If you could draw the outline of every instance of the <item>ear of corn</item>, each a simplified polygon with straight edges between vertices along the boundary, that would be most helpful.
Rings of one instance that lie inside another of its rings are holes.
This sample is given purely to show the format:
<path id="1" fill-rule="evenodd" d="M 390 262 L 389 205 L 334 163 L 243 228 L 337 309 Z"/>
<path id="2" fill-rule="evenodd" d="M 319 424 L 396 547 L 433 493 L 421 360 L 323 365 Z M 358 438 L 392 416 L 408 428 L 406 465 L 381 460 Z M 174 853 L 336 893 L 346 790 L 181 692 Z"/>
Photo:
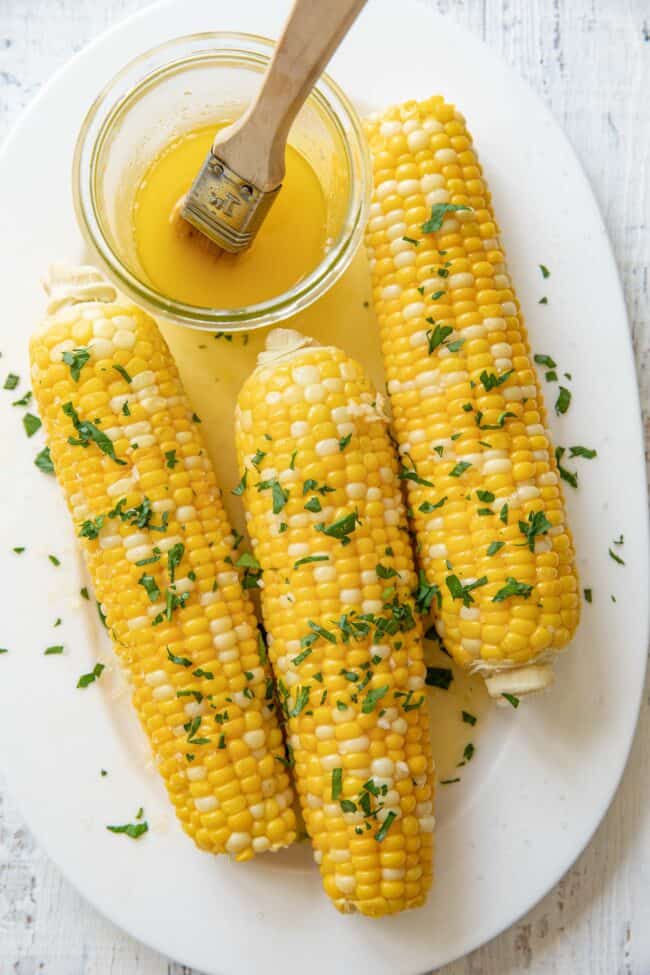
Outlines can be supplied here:
<path id="1" fill-rule="evenodd" d="M 379 397 L 358 365 L 338 349 L 313 347 L 298 334 L 278 330 L 269 337 L 270 350 L 240 392 L 236 417 L 236 436 L 245 505 L 254 553 L 263 571 L 262 603 L 270 653 L 286 723 L 298 794 L 326 891 L 338 909 L 379 916 L 422 904 L 431 880 L 433 786 L 420 625 L 410 596 L 416 581 L 395 459 Z"/>
<path id="2" fill-rule="evenodd" d="M 54 462 L 117 653 L 133 687 L 133 701 L 182 826 L 201 848 L 214 853 L 226 852 L 240 860 L 290 844 L 296 835 L 289 776 L 283 765 L 283 740 L 273 709 L 270 672 L 260 651 L 255 615 L 235 569 L 234 540 L 198 426 L 168 349 L 154 321 L 139 309 L 116 300 L 115 291 L 92 269 L 57 270 L 51 289 L 50 315 L 31 343 L 32 381 Z"/>
<path id="3" fill-rule="evenodd" d="M 372 269 L 374 304 L 378 316 L 395 431 L 405 469 L 420 560 L 439 597 L 438 630 L 457 663 L 484 674 L 492 694 L 521 693 L 545 686 L 553 676 L 548 663 L 571 638 L 579 620 L 578 584 L 573 551 L 542 396 L 532 363 L 524 323 L 501 250 L 489 193 L 462 115 L 438 96 L 421 103 L 409 102 L 368 123 L 368 132 L 374 166 L 374 192 L 366 239 Z"/>

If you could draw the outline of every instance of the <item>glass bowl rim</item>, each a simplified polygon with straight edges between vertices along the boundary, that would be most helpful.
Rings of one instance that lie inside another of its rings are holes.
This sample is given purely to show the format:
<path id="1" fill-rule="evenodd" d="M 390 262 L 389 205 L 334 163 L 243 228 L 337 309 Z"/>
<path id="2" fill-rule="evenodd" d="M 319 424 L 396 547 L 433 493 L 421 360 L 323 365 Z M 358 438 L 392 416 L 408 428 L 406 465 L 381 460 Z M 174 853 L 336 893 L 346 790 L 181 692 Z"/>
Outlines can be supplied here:
<path id="1" fill-rule="evenodd" d="M 83 235 L 103 269 L 121 291 L 156 315 L 196 329 L 232 331 L 250 331 L 279 322 L 304 309 L 328 290 L 348 266 L 361 240 L 369 209 L 371 174 L 370 156 L 361 121 L 349 98 L 326 72 L 322 75 L 308 98 L 316 103 L 338 135 L 346 157 L 350 174 L 349 199 L 339 238 L 314 269 L 293 287 L 270 299 L 234 309 L 195 306 L 165 296 L 139 279 L 124 263 L 106 239 L 98 210 L 95 185 L 100 152 L 116 121 L 145 88 L 174 69 L 216 56 L 238 59 L 242 65 L 266 65 L 276 42 L 261 35 L 235 31 L 208 31 L 178 36 L 148 49 L 130 60 L 111 78 L 94 99 L 83 120 L 75 146 L 72 173 L 74 208 Z M 135 70 L 153 59 L 157 62 L 124 91 L 119 90 Z M 170 56 L 181 48 L 177 57 Z"/>

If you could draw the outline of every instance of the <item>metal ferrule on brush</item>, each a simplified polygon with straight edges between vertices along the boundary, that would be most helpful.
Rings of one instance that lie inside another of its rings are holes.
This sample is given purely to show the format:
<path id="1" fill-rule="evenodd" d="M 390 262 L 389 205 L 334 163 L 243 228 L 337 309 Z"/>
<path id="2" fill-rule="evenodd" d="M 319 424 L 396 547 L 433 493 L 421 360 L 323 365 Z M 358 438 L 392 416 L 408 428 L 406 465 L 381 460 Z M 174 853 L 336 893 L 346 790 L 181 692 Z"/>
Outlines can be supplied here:
<path id="1" fill-rule="evenodd" d="M 220 247 L 231 253 L 239 253 L 250 245 L 277 195 L 280 185 L 269 191 L 262 191 L 241 177 L 211 151 L 206 158 L 199 173 L 185 199 L 181 211 L 181 216 Z"/>

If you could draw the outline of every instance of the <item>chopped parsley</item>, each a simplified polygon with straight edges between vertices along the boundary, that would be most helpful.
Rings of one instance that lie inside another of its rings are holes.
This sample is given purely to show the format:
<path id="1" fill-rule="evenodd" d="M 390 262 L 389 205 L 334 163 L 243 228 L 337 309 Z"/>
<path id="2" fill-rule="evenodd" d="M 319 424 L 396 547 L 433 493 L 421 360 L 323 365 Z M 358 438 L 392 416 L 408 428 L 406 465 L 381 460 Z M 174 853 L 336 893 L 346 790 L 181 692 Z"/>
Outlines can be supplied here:
<path id="1" fill-rule="evenodd" d="M 320 501 L 318 497 L 314 496 L 304 505 L 305 510 L 315 513 L 322 511 L 322 506 Z"/>
<path id="2" fill-rule="evenodd" d="M 91 672 L 81 675 L 77 683 L 77 688 L 85 688 L 100 678 L 106 666 L 97 662 Z"/>
<path id="3" fill-rule="evenodd" d="M 369 714 L 373 712 L 377 704 L 385 695 L 389 691 L 388 684 L 380 687 L 370 689 L 364 698 L 361 709 L 364 714 Z"/>
<path id="4" fill-rule="evenodd" d="M 18 385 L 20 381 L 20 377 L 17 374 L 9 373 L 5 381 L 3 388 L 10 391 L 14 390 Z"/>
<path id="5" fill-rule="evenodd" d="M 132 381 L 132 378 L 124 367 L 119 364 L 113 364 L 113 369 L 130 385 Z"/>
<path id="6" fill-rule="evenodd" d="M 549 369 L 554 369 L 557 367 L 557 363 L 549 356 L 544 354 L 534 354 L 534 362 Z"/>
<path id="7" fill-rule="evenodd" d="M 459 764 L 464 764 L 470 761 L 473 757 L 475 753 L 475 746 L 470 741 L 465 747 L 463 753 L 463 761 Z"/>
<path id="8" fill-rule="evenodd" d="M 327 561 L 329 561 L 329 556 L 325 555 L 318 556 L 310 556 L 304 557 L 298 560 L 294 564 L 294 569 L 306 564 L 317 563 Z"/>
<path id="9" fill-rule="evenodd" d="M 97 539 L 105 520 L 105 516 L 101 514 L 93 519 L 86 519 L 81 525 L 79 531 L 79 537 L 85 537 L 89 539 Z"/>
<path id="10" fill-rule="evenodd" d="M 419 506 L 418 510 L 423 513 L 430 513 L 435 510 L 442 507 L 447 500 L 447 496 L 444 496 L 442 499 L 435 503 L 430 502 L 426 501 Z"/>
<path id="11" fill-rule="evenodd" d="M 22 420 L 25 431 L 28 437 L 31 437 L 41 428 L 42 424 L 41 419 L 28 411 L 23 417 Z"/>
<path id="12" fill-rule="evenodd" d="M 541 264 L 540 263 L 539 268 L 540 270 L 544 279 L 546 279 L 550 277 L 550 273 L 551 273 L 545 265 Z"/>
<path id="13" fill-rule="evenodd" d="M 503 693 L 502 696 L 515 709 L 519 707 L 520 699 L 516 696 L 512 694 L 508 693 Z"/>
<path id="14" fill-rule="evenodd" d="M 197 715 L 189 721 L 183 724 L 183 728 L 187 733 L 187 739 L 188 743 L 196 745 L 210 744 L 210 739 L 206 737 L 196 737 L 196 734 L 200 728 L 202 721 L 202 715 Z"/>
<path id="15" fill-rule="evenodd" d="M 315 491 L 322 495 L 329 493 L 333 493 L 335 489 L 326 485 L 319 486 L 317 481 L 313 479 L 308 479 L 304 481 L 302 493 L 303 497 L 311 491 Z"/>
<path id="16" fill-rule="evenodd" d="M 172 653 L 168 646 L 167 651 L 168 660 L 173 663 L 184 667 L 188 667 L 192 666 L 192 661 L 186 657 L 178 656 Z M 198 669 L 192 673 L 197 677 L 202 676 L 207 677 L 207 672 Z"/>
<path id="17" fill-rule="evenodd" d="M 64 647 L 61 645 L 55 645 L 46 648 L 43 655 L 56 655 L 64 653 Z"/>
<path id="18" fill-rule="evenodd" d="M 561 479 L 570 484 L 573 488 L 577 489 L 578 485 L 578 476 L 577 472 L 571 471 L 561 465 L 561 461 L 567 448 L 559 446 L 555 448 L 555 457 L 557 466 Z"/>
<path id="19" fill-rule="evenodd" d="M 584 597 L 586 602 L 590 604 L 592 603 L 592 589 L 590 588 L 586 588 L 582 591 L 584 592 Z"/>
<path id="20" fill-rule="evenodd" d="M 327 527 L 324 523 L 320 523 L 314 526 L 316 531 L 321 532 L 329 537 L 335 538 L 341 541 L 341 544 L 345 546 L 351 542 L 350 536 L 354 531 L 357 525 L 361 523 L 357 510 L 344 516 L 339 519 Z"/>
<path id="21" fill-rule="evenodd" d="M 506 419 L 511 418 L 516 418 L 516 414 L 507 410 L 500 413 L 495 424 L 483 424 L 482 422 L 484 414 L 480 411 L 477 411 L 475 418 L 476 424 L 480 430 L 496 430 L 503 429 Z"/>
<path id="22" fill-rule="evenodd" d="M 453 680 L 453 674 L 450 668 L 435 667 L 429 666 L 426 669 L 425 684 L 432 687 L 436 687 L 446 691 L 448 690 Z"/>
<path id="23" fill-rule="evenodd" d="M 235 567 L 249 569 L 259 570 L 261 567 L 259 562 L 254 555 L 248 552 L 245 552 L 240 555 L 235 563 Z"/>
<path id="24" fill-rule="evenodd" d="M 134 824 L 114 825 L 109 825 L 105 828 L 111 832 L 117 834 L 124 834 L 133 839 L 137 839 L 144 834 L 148 832 L 149 828 L 147 821 L 142 821 Z M 140 809 L 140 815 L 135 818 L 139 819 L 143 813 Z"/>
<path id="25" fill-rule="evenodd" d="M 310 686 L 298 687 L 294 705 L 289 709 L 288 713 L 289 717 L 297 717 L 302 712 L 309 702 L 309 698 Z"/>
<path id="26" fill-rule="evenodd" d="M 610 547 L 608 551 L 610 557 L 617 563 L 624 566 L 625 564 L 624 560 L 617 555 Z"/>
<path id="27" fill-rule="evenodd" d="M 155 554 L 150 557 L 141 559 L 134 563 L 136 567 L 142 567 L 160 561 L 160 554 Z M 158 553 L 160 551 L 156 548 L 154 548 L 154 553 Z"/>
<path id="28" fill-rule="evenodd" d="M 239 482 L 235 488 L 231 492 L 234 496 L 239 496 L 243 495 L 245 489 L 247 484 L 247 477 L 249 471 L 245 470 Z"/>
<path id="29" fill-rule="evenodd" d="M 336 801 L 340 797 L 342 789 L 342 767 L 337 767 L 332 770 L 331 789 L 331 797 L 332 801 Z"/>
<path id="30" fill-rule="evenodd" d="M 449 473 L 449 476 L 454 477 L 459 477 L 467 470 L 472 466 L 470 462 L 463 461 L 459 461 Z"/>
<path id="31" fill-rule="evenodd" d="M 482 502 L 487 504 L 491 503 L 495 500 L 495 496 L 492 492 L 483 490 L 477 490 L 476 493 L 478 499 Z"/>
<path id="32" fill-rule="evenodd" d="M 505 542 L 499 541 L 492 541 L 489 545 L 487 549 L 486 553 L 488 557 L 492 557 L 505 546 Z"/>
<path id="33" fill-rule="evenodd" d="M 171 584 L 175 582 L 175 572 L 182 560 L 185 552 L 185 547 L 183 543 L 176 543 L 168 550 L 168 570 Z"/>
<path id="34" fill-rule="evenodd" d="M 17 407 L 27 406 L 31 400 L 33 395 L 30 389 L 20 398 L 12 402 L 12 406 L 19 406 Z"/>
<path id="35" fill-rule="evenodd" d="M 419 569 L 418 574 L 418 587 L 413 594 L 417 611 L 422 615 L 424 615 L 429 612 L 434 598 L 436 598 L 439 608 L 441 604 L 441 597 L 439 588 L 436 583 L 429 584 L 423 569 Z"/>
<path id="36" fill-rule="evenodd" d="M 338 444 L 340 453 L 341 451 L 342 453 L 349 444 L 351 440 L 352 435 L 351 433 L 339 439 Z"/>
<path id="37" fill-rule="evenodd" d="M 289 497 L 289 492 L 283 489 L 278 481 L 274 480 L 260 482 L 257 486 L 259 491 L 265 490 L 271 487 L 272 497 L 272 508 L 273 514 L 279 514 L 285 506 Z"/>
<path id="38" fill-rule="evenodd" d="M 507 577 L 506 585 L 501 588 L 492 599 L 492 602 L 502 602 L 512 596 L 521 596 L 526 599 L 530 597 L 533 586 L 519 581 L 512 577 Z"/>
<path id="39" fill-rule="evenodd" d="M 473 726 L 476 724 L 477 720 L 476 716 L 462 709 L 461 714 L 463 723 L 470 724 L 468 725 Z"/>
<path id="40" fill-rule="evenodd" d="M 461 205 L 444 203 L 437 203 L 432 206 L 430 217 L 421 226 L 422 232 L 427 234 L 436 232 L 441 229 L 444 218 L 447 213 L 462 211 L 471 211 L 471 207 L 465 205 Z"/>
<path id="41" fill-rule="evenodd" d="M 396 569 L 390 567 L 386 567 L 379 563 L 378 563 L 375 568 L 376 573 L 379 578 L 386 580 L 397 577 L 399 574 Z"/>
<path id="42" fill-rule="evenodd" d="M 88 349 L 83 347 L 64 352 L 62 356 L 63 362 L 69 366 L 71 376 L 74 382 L 78 382 L 82 368 L 90 360 L 90 353 Z"/>
<path id="43" fill-rule="evenodd" d="M 428 352 L 430 356 L 439 346 L 445 345 L 445 340 L 453 333 L 453 327 L 434 323 L 432 319 L 428 318 L 427 321 L 436 326 L 434 328 L 427 330 L 426 335 L 428 346 Z"/>
<path id="44" fill-rule="evenodd" d="M 146 592 L 151 602 L 154 603 L 160 598 L 161 593 L 153 576 L 144 573 L 138 580 L 138 584 L 142 585 Z"/>
<path id="45" fill-rule="evenodd" d="M 176 456 L 176 451 L 177 450 L 173 449 L 165 452 L 166 463 L 166 467 L 170 469 L 174 469 L 179 462 Z"/>
<path id="46" fill-rule="evenodd" d="M 454 573 L 446 577 L 445 581 L 451 595 L 454 600 L 458 599 L 462 600 L 464 606 L 469 607 L 474 601 L 471 592 L 478 588 L 487 584 L 488 580 L 485 575 L 471 583 L 464 584 Z"/>
<path id="47" fill-rule="evenodd" d="M 56 567 L 60 567 L 61 563 L 57 556 L 53 555 L 54 554 L 49 554 L 48 557 L 49 561 Z"/>
<path id="48" fill-rule="evenodd" d="M 594 459 L 597 455 L 597 450 L 578 445 L 578 446 L 569 447 L 569 458 L 580 457 L 587 459 Z"/>
<path id="49" fill-rule="evenodd" d="M 71 402 L 66 402 L 62 407 L 63 412 L 71 419 L 74 427 L 79 437 L 68 437 L 68 444 L 87 447 L 93 442 L 118 465 L 125 466 L 126 462 L 116 457 L 113 444 L 109 437 L 94 424 L 89 421 L 81 421 Z"/>
<path id="50" fill-rule="evenodd" d="M 382 842 L 386 836 L 392 824 L 396 818 L 396 813 L 392 811 L 389 811 L 379 829 L 375 834 L 375 840 L 378 842 Z"/>
<path id="51" fill-rule="evenodd" d="M 511 369 L 497 377 L 494 373 L 489 373 L 485 370 L 481 373 L 479 378 L 485 389 L 488 392 L 506 382 L 509 377 L 514 373 L 514 369 Z"/>
<path id="52" fill-rule="evenodd" d="M 571 402 L 572 394 L 565 386 L 559 386 L 559 391 L 555 406 L 555 410 L 558 415 L 565 414 L 567 411 Z"/>
<path id="53" fill-rule="evenodd" d="M 398 475 L 400 480 L 407 480 L 426 487 L 433 487 L 434 485 L 429 481 L 423 478 L 419 475 L 415 464 L 409 454 L 407 455 L 412 464 L 412 469 L 408 469 L 402 466 Z"/>
<path id="54" fill-rule="evenodd" d="M 517 522 L 520 531 L 525 537 L 527 546 L 531 552 L 535 552 L 535 541 L 536 537 L 547 533 L 552 526 L 543 511 L 530 511 L 526 522 L 522 521 Z"/>
<path id="55" fill-rule="evenodd" d="M 35 466 L 44 473 L 50 474 L 54 473 L 54 466 L 51 458 L 50 449 L 47 445 L 43 450 L 38 453 L 34 461 Z"/>
<path id="56" fill-rule="evenodd" d="M 311 655 L 312 651 L 311 647 L 308 647 L 291 660 L 292 665 L 299 666 L 306 659 Z"/>

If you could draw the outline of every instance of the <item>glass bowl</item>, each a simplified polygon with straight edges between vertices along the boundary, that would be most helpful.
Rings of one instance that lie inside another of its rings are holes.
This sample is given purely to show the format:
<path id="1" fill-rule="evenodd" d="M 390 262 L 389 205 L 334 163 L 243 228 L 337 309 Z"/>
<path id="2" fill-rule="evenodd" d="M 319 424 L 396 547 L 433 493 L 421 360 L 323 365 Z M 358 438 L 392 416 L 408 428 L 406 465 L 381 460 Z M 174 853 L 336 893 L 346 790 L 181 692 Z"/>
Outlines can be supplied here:
<path id="1" fill-rule="evenodd" d="M 77 218 L 83 234 L 102 269 L 121 291 L 154 314 L 197 329 L 249 330 L 279 322 L 307 307 L 333 285 L 349 264 L 361 240 L 369 206 L 370 186 L 370 162 L 361 122 L 347 97 L 327 75 L 323 75 L 303 106 L 292 127 L 288 141 L 308 160 L 320 180 L 326 202 L 326 252 L 315 268 L 293 287 L 270 299 L 246 307 L 230 308 L 200 307 L 172 299 L 153 287 L 138 261 L 131 221 L 133 203 L 139 185 L 152 159 L 175 138 L 199 126 L 239 116 L 257 91 L 275 44 L 257 35 L 231 32 L 211 32 L 180 37 L 156 47 L 133 60 L 114 77 L 93 103 L 82 125 L 76 145 L 73 166 L 73 194 Z"/>

